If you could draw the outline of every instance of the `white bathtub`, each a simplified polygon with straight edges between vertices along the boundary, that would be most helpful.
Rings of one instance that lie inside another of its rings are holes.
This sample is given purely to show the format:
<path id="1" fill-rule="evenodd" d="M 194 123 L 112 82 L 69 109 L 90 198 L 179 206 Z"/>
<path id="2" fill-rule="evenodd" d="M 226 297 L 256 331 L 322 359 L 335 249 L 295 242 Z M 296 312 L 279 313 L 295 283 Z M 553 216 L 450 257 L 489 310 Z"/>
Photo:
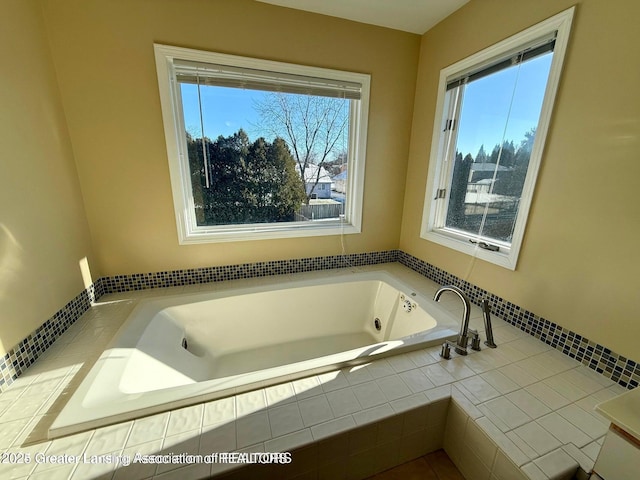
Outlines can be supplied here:
<path id="1" fill-rule="evenodd" d="M 303 281 L 291 274 L 288 281 L 270 285 L 227 289 L 205 293 L 166 296 L 140 301 L 48 430 L 51 438 L 230 395 L 344 367 L 370 362 L 377 358 L 437 344 L 456 336 L 460 323 L 436 303 L 386 271 L 370 271 L 361 273 L 303 275 Z"/>

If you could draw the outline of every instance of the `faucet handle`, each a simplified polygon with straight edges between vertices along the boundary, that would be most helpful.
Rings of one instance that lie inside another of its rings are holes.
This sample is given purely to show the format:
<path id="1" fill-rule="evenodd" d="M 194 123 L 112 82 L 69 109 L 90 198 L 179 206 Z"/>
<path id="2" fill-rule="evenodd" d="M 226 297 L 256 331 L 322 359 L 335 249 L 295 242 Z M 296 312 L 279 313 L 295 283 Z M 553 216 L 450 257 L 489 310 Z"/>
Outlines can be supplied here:
<path id="1" fill-rule="evenodd" d="M 480 336 L 477 330 L 469 329 L 468 333 L 471 337 L 471 349 L 475 351 L 479 351 L 481 350 L 480 343 Z"/>
<path id="2" fill-rule="evenodd" d="M 450 347 L 449 343 L 445 341 L 442 345 L 440 356 L 445 359 L 450 359 Z"/>

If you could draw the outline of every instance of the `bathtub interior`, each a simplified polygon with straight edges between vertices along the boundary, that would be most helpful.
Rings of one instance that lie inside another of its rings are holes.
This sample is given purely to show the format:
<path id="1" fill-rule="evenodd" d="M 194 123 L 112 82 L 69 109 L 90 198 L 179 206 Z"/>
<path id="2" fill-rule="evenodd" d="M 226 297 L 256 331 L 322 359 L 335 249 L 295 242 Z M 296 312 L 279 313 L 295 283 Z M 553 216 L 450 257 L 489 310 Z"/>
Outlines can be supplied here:
<path id="1" fill-rule="evenodd" d="M 235 294 L 213 299 L 178 299 L 175 304 L 156 312 L 132 353 L 119 385 L 121 392 L 132 394 L 242 374 L 301 362 L 392 340 L 433 329 L 437 321 L 414 301 L 415 292 L 404 294 L 383 280 L 364 280 L 284 288 L 276 291 Z"/>
<path id="2" fill-rule="evenodd" d="M 344 277 L 284 283 L 273 286 L 266 292 L 254 287 L 216 293 L 182 295 L 142 301 L 127 320 L 50 428 L 50 438 L 233 394 L 343 367 L 369 362 L 379 357 L 436 344 L 455 337 L 456 320 L 432 301 L 391 276 L 378 272 L 353 278 Z"/>
<path id="3" fill-rule="evenodd" d="M 311 359 L 376 343 L 383 340 L 381 332 L 377 332 L 373 324 L 375 317 L 388 322 L 394 302 L 380 291 L 390 288 L 381 282 L 345 282 L 339 286 L 331 285 L 296 287 L 273 292 L 262 292 L 245 295 L 236 295 L 214 300 L 173 307 L 163 310 L 158 322 L 168 321 L 180 324 L 184 332 L 183 354 L 196 356 L 211 367 L 209 378 L 219 378 Z"/>

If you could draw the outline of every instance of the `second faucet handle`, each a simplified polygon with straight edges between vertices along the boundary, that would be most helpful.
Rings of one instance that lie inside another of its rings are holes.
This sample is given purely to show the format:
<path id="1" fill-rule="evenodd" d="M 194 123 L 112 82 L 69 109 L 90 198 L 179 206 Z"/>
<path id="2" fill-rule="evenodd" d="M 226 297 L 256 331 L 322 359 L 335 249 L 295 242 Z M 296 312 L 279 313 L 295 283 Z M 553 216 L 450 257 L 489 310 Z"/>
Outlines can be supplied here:
<path id="1" fill-rule="evenodd" d="M 481 350 L 480 343 L 480 336 L 477 330 L 469 329 L 469 334 L 471 337 L 471 349 L 475 351 L 479 351 Z"/>
<path id="2" fill-rule="evenodd" d="M 450 346 L 448 342 L 446 341 L 445 341 L 442 346 L 440 354 L 441 357 L 445 359 L 449 359 L 451 358 L 450 351 Z"/>

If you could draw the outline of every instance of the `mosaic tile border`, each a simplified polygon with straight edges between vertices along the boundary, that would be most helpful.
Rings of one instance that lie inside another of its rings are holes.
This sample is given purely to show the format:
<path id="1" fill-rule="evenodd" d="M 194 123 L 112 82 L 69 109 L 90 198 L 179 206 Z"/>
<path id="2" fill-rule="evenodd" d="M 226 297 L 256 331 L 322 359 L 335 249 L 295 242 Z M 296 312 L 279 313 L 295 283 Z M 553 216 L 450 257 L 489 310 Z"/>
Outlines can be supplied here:
<path id="1" fill-rule="evenodd" d="M 12 349 L 8 351 L 0 361 L 0 392 L 10 385 L 27 368 L 63 333 L 90 308 L 92 303 L 99 297 L 96 291 L 96 282 L 79 294 Z"/>
<path id="2" fill-rule="evenodd" d="M 609 349 L 539 316 L 430 264 L 399 250 L 386 251 L 274 261 L 127 275 L 100 278 L 90 287 L 82 292 L 0 359 L 0 392 L 9 385 L 30 365 L 96 301 L 105 294 L 155 288 L 187 285 L 256 277 L 386 263 L 397 261 L 441 285 L 452 284 L 461 288 L 475 305 L 488 298 L 493 314 L 621 385 L 630 389 L 640 385 L 640 366 L 637 362 L 617 354 Z"/>
<path id="3" fill-rule="evenodd" d="M 491 312 L 514 326 L 540 340 L 628 389 L 638 387 L 640 383 L 640 364 L 563 327 L 539 316 L 508 301 L 400 250 L 397 261 L 441 285 L 452 284 L 462 289 L 473 303 L 479 305 L 483 299 L 487 298 L 491 306 Z"/>
<path id="4" fill-rule="evenodd" d="M 395 250 L 388 251 L 295 259 L 210 267 L 117 276 L 102 278 L 102 285 L 103 293 L 113 293 L 146 289 L 188 285 L 284 274 L 377 264 L 397 261 L 399 251 Z"/>

